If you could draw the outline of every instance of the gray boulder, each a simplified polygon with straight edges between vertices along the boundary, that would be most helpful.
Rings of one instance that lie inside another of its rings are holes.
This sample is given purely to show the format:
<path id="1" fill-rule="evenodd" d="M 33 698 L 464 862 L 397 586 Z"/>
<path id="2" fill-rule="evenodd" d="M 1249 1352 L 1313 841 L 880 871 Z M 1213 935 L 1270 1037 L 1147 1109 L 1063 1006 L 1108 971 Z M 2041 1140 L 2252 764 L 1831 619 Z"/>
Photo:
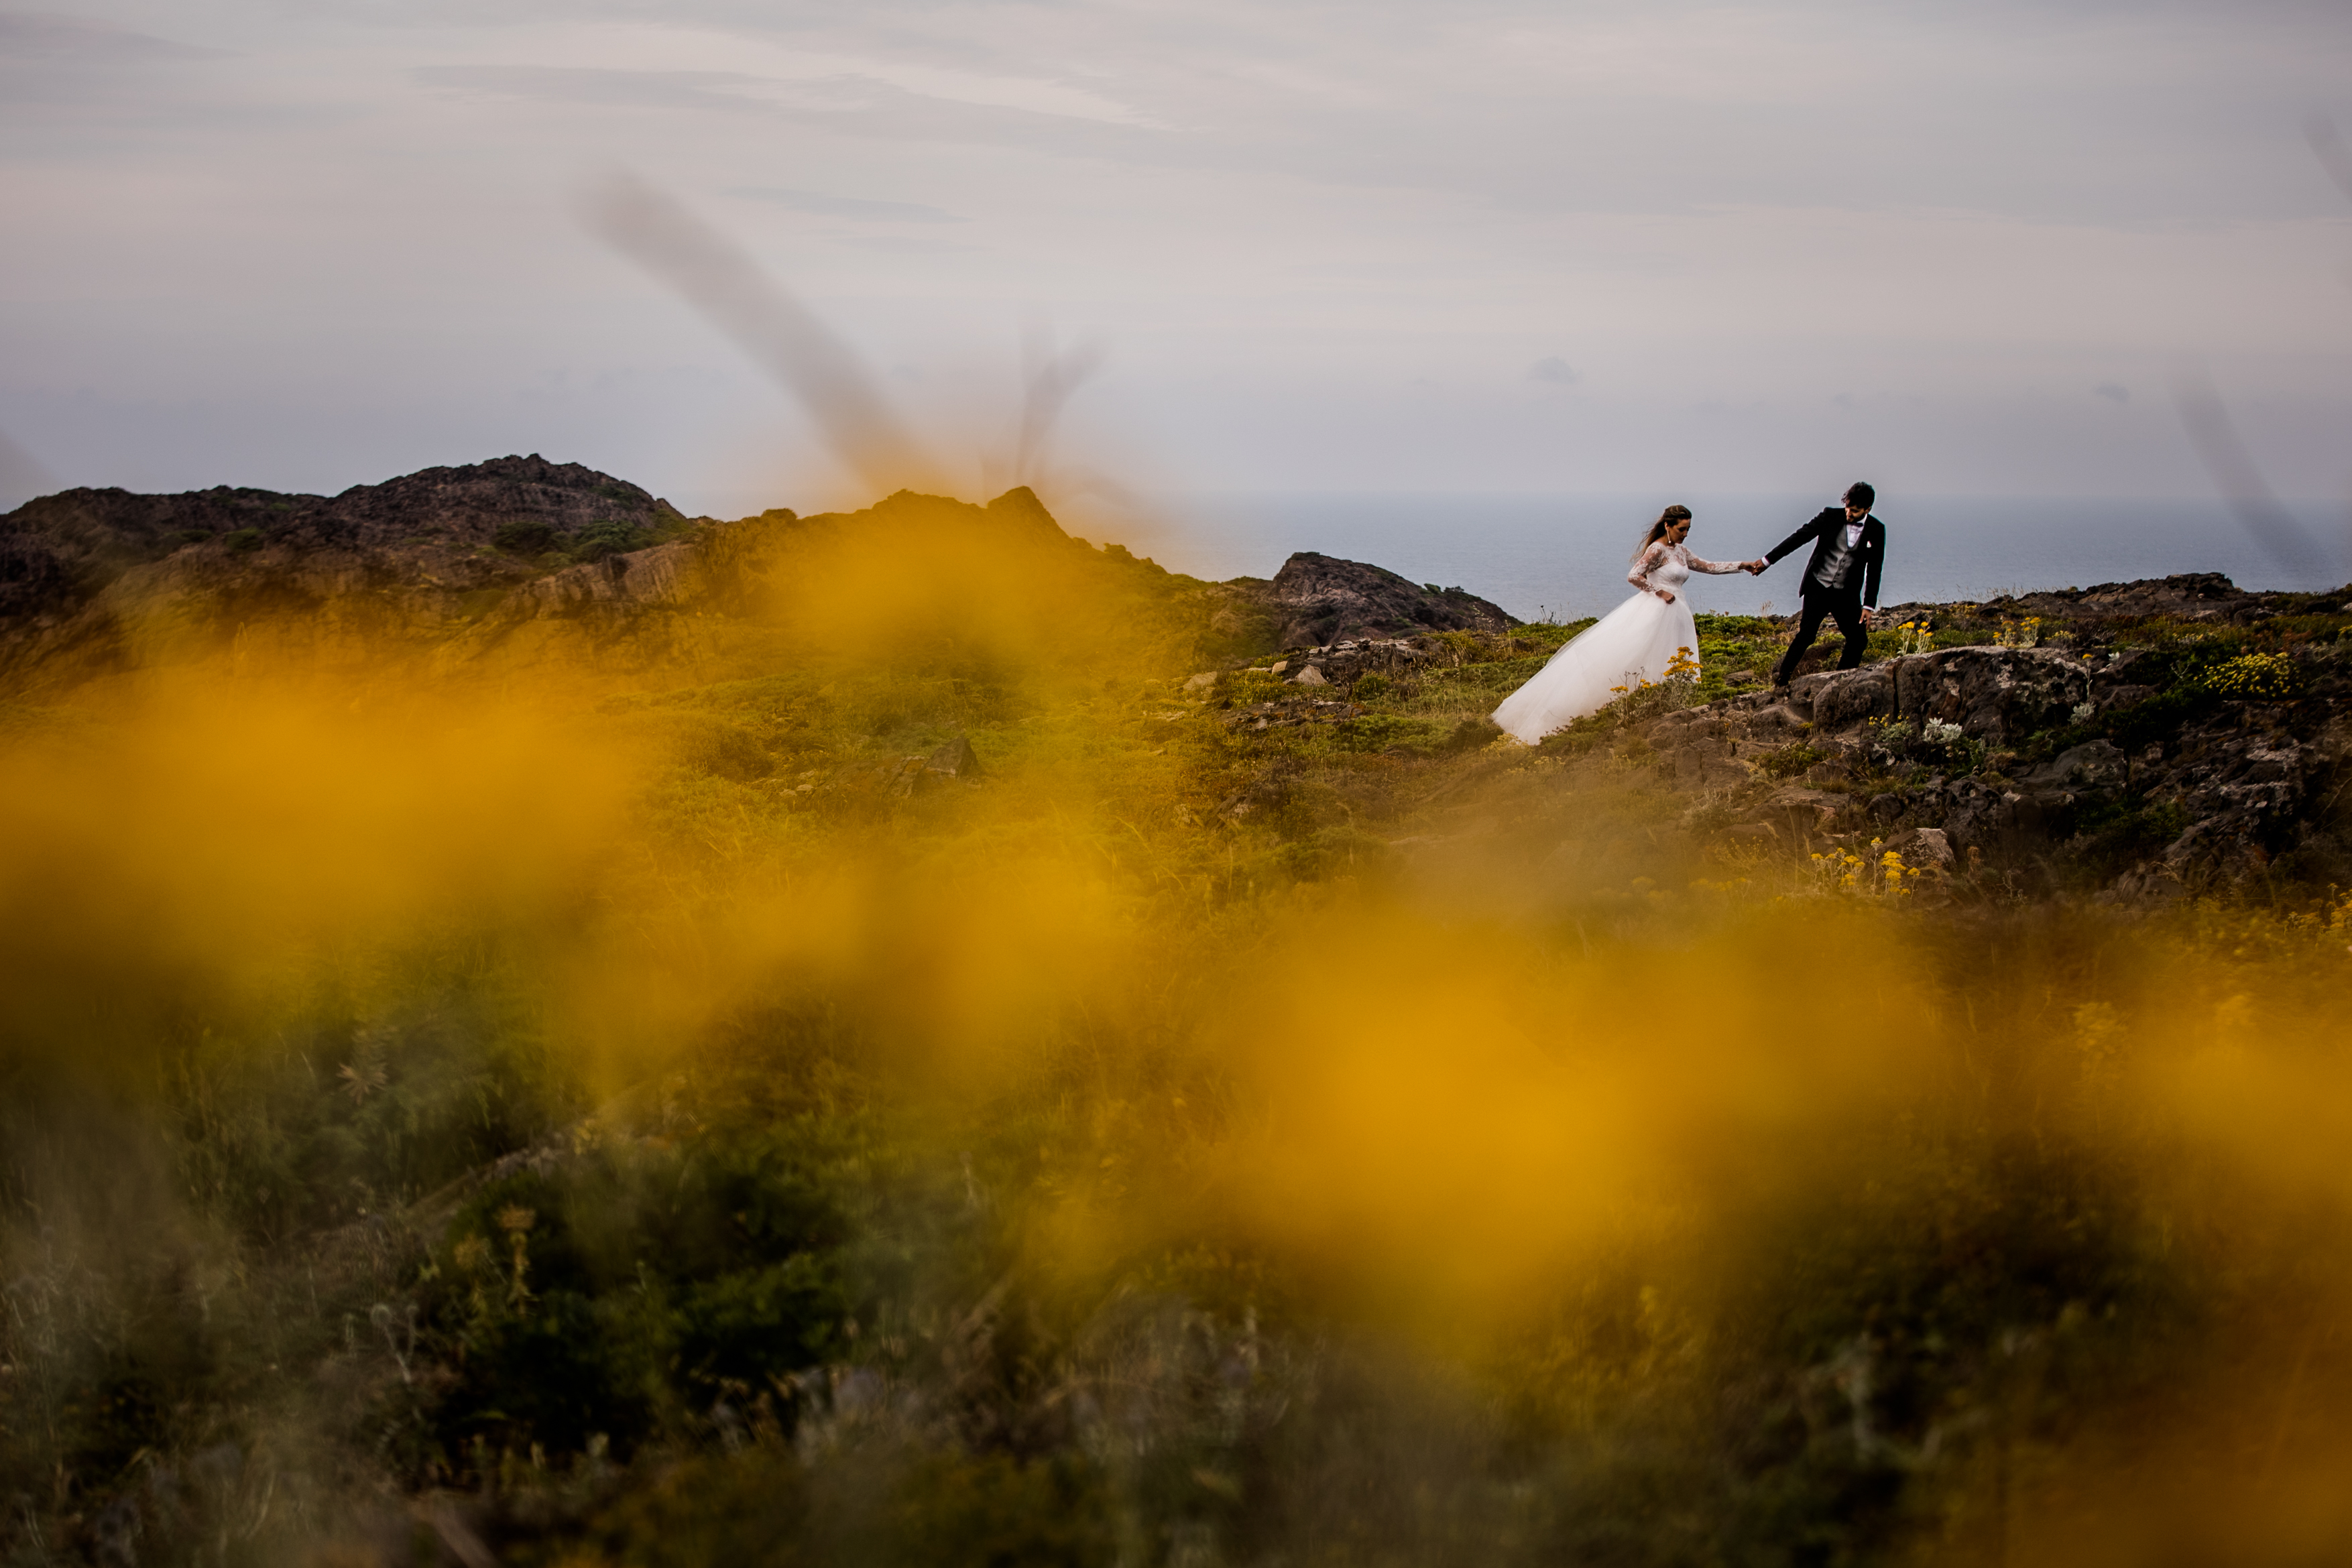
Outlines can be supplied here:
<path id="1" fill-rule="evenodd" d="M 1791 688 L 1792 704 L 1808 704 L 1815 728 L 1827 731 L 1843 730 L 1874 717 L 1892 717 L 1897 710 L 1896 685 L 1885 664 L 1803 676 Z M 1796 687 L 1808 688 L 1801 696 Z"/>
<path id="2" fill-rule="evenodd" d="M 1886 847 L 1900 853 L 1907 864 L 1916 867 L 1931 865 L 1948 869 L 1954 865 L 1956 858 L 1946 831 L 1935 828 L 1915 828 L 1899 834 L 1888 841 Z"/>
<path id="3" fill-rule="evenodd" d="M 1380 567 L 1308 552 L 1295 553 L 1262 591 L 1268 608 L 1278 620 L 1277 638 L 1283 647 L 1315 646 L 1369 637 L 1391 637 L 1421 632 L 1471 630 L 1501 632 L 1523 623 L 1498 607 L 1461 589 L 1418 585 Z"/>
<path id="4" fill-rule="evenodd" d="M 2125 779 L 2128 758 L 2111 742 L 2102 737 L 2071 748 L 2023 777 L 2022 781 L 2039 788 L 2064 789 L 2095 789 L 2121 784 Z"/>
<path id="5" fill-rule="evenodd" d="M 1948 649 L 1892 661 L 1898 715 L 1916 723 L 1932 719 L 1958 724 L 1969 736 L 1997 745 L 2021 738 L 2036 730 L 2058 727 L 2068 722 L 2072 710 L 2089 697 L 2091 676 L 2086 667 L 2058 651 L 1975 646 Z"/>

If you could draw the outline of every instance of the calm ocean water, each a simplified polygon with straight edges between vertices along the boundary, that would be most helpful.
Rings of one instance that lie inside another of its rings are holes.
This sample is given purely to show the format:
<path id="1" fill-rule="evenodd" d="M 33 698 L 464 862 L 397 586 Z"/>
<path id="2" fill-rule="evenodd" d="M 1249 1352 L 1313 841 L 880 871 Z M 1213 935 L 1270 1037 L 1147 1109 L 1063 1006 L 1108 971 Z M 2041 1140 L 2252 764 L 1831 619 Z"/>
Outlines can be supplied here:
<path id="1" fill-rule="evenodd" d="M 1417 581 L 1462 586 L 1527 619 L 1547 612 L 1566 619 L 1603 612 L 1631 592 L 1622 577 L 1635 542 L 1667 498 L 1576 496 L 1290 493 L 1168 497 L 1162 505 L 1173 529 L 1139 544 L 1168 568 L 1211 579 L 1272 575 L 1293 550 L 1311 550 L 1381 565 Z M 2073 587 L 2194 571 L 2222 571 L 2246 589 L 2318 591 L 2352 581 L 2352 510 L 2343 501 L 2289 504 L 2320 550 L 2319 570 L 2296 575 L 2277 565 L 2218 501 L 1888 496 L 1875 510 L 1889 529 L 1888 562 L 1880 601 L 1979 600 L 2022 590 Z M 1826 504 L 1826 498 L 1754 495 L 1681 497 L 1696 514 L 1691 545 L 1701 557 L 1733 560 L 1762 554 Z M 1783 613 L 1796 608 L 1801 553 L 1756 579 L 1742 576 L 1694 578 L 1695 609 L 1752 613 L 1769 601 Z"/>

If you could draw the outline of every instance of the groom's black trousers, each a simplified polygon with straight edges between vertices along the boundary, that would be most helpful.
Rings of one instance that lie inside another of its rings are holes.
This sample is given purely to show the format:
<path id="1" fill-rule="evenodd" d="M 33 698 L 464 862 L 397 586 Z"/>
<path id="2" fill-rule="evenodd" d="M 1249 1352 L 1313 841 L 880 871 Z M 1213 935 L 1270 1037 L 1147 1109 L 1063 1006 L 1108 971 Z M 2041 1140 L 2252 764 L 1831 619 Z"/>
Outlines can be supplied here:
<path id="1" fill-rule="evenodd" d="M 1848 592 L 1803 594 L 1799 629 L 1775 673 L 1775 685 L 1786 685 L 1793 676 L 1802 658 L 1813 643 L 1824 618 L 1833 618 L 1845 641 L 1839 667 L 1851 670 L 1862 664 L 1866 641 L 1859 586 Z"/>

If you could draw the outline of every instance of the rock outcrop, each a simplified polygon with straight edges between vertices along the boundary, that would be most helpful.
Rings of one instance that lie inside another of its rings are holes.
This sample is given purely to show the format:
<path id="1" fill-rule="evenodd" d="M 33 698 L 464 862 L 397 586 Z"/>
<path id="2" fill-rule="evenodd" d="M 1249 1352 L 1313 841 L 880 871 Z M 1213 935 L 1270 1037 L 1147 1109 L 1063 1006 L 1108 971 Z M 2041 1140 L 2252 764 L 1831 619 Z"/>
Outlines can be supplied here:
<path id="1" fill-rule="evenodd" d="M 2280 613 L 2277 596 L 2240 590 L 2226 574 L 2188 573 L 2156 579 L 2099 584 L 2090 588 L 2041 591 L 1977 603 L 1969 607 L 1978 614 L 1998 618 L 2039 618 L 2053 622 L 2095 619 L 2112 621 L 2162 617 L 2172 621 L 2252 624 Z M 1890 617 L 1897 622 L 1918 613 L 1944 613 L 1951 607 L 1915 602 L 1891 607 Z M 2326 612 L 2342 612 L 2341 596 L 2310 608 Z"/>
<path id="2" fill-rule="evenodd" d="M 173 495 L 138 495 L 118 489 L 77 489 L 38 498 L 0 517 L 0 674 L 66 654 L 83 666 L 125 657 L 160 639 L 224 637 L 256 618 L 314 617 L 323 628 L 377 633 L 444 627 L 475 619 L 528 583 L 549 609 L 677 581 L 676 557 L 615 570 L 608 563 L 688 525 L 675 508 L 639 487 L 578 465 L 551 463 L 535 455 L 427 470 L 329 497 L 226 487 Z M 550 566 L 583 562 L 548 577 Z"/>
<path id="3" fill-rule="evenodd" d="M 564 612 L 589 608 L 636 608 L 681 605 L 691 600 L 700 589 L 699 552 L 692 543 L 677 542 L 606 557 L 601 560 L 570 567 L 522 584 L 511 594 L 514 606 L 526 613 Z"/>
<path id="4" fill-rule="evenodd" d="M 978 508 L 902 492 L 860 512 L 803 518 L 781 508 L 730 525 L 689 518 L 640 487 L 578 465 L 551 463 L 535 455 L 428 470 L 327 497 L 231 487 L 162 496 L 86 488 L 44 497 L 0 518 L 0 683 L 69 685 L 90 674 L 223 647 L 265 623 L 278 643 L 381 647 L 387 637 L 432 649 L 436 663 L 462 663 L 497 648 L 506 656 L 553 656 L 566 649 L 667 646 L 664 614 L 694 610 L 754 614 L 772 593 L 778 573 L 851 528 L 923 549 L 943 525 L 993 531 L 1010 544 L 1073 545 L 1032 491 L 1019 487 Z M 1376 566 L 1302 551 L 1272 578 L 1199 585 L 1210 622 L 1203 650 L 1226 656 L 1369 643 L 1433 631 L 1508 632 L 1518 621 L 1465 589 L 1419 585 Z M 1128 551 L 1110 544 L 1105 556 L 1131 564 Z"/>
<path id="5" fill-rule="evenodd" d="M 1391 707 L 1391 693 L 1414 690 L 1433 673 L 1523 661 L 1550 644 L 1545 639 L 1483 634 L 1470 643 L 1424 634 L 1346 639 L 1251 661 L 1246 672 L 1202 672 L 1184 684 L 1236 737 L 1321 725 L 1343 727 L 1342 748 L 1384 748 L 1428 762 L 1443 752 L 1494 749 L 1479 766 L 1531 771 L 1569 791 L 1599 780 L 1662 789 L 1697 831 L 1784 855 L 1894 848 L 1908 865 L 1988 875 L 2012 892 L 2056 884 L 2138 902 L 2284 874 L 2318 885 L 2352 879 L 2352 632 L 2340 594 L 2242 593 L 2224 578 L 2200 574 L 1975 605 L 1931 607 L 1937 627 L 1989 639 L 1799 677 L 1790 687 L 1735 689 L 1718 699 L 1659 712 L 1661 693 L 1639 700 L 1635 718 L 1605 714 L 1533 753 L 1503 745 L 1493 727 L 1465 719 L 1451 735 L 1413 727 L 1414 706 Z M 2261 692 L 2210 675 L 2253 653 L 2280 678 Z M 2054 644 L 2020 647 L 2036 617 Z M 1459 688 L 1497 695 L 1507 687 L 1479 676 Z"/>
<path id="6" fill-rule="evenodd" d="M 2191 574 L 1951 606 L 1895 606 L 1893 617 L 1998 641 L 1909 654 L 1622 724 L 1606 738 L 1611 756 L 1643 767 L 1717 831 L 1788 849 L 1887 842 L 1918 864 L 2050 864 L 2071 857 L 2116 896 L 2153 896 L 2252 874 L 2305 851 L 2352 867 L 2352 831 L 2330 840 L 2352 781 L 2352 652 L 2342 594 L 2250 594 L 2217 574 Z M 861 512 L 803 518 L 782 509 L 730 525 L 688 519 L 645 490 L 587 468 L 528 456 L 431 470 L 329 497 L 226 487 L 167 497 L 80 489 L 38 499 L 0 518 L 0 683 L 64 685 L 110 666 L 235 644 L 264 629 L 373 653 L 388 633 L 446 661 L 676 652 L 714 617 L 755 616 L 835 544 L 919 552 L 941 544 L 1082 551 L 1025 488 L 981 507 L 901 493 Z M 1548 643 L 1508 634 L 1521 623 L 1487 601 L 1360 563 L 1302 551 L 1271 579 L 1172 586 L 1208 625 L 1202 653 L 1276 675 L 1289 690 L 1220 705 L 1231 731 L 1345 724 L 1350 747 L 1380 743 L 1379 694 L 1466 658 L 1465 632 L 1488 658 L 1523 659 Z M 2199 639 L 2253 646 L 2294 666 L 2287 685 L 2263 696 L 2189 679 Z M 1492 727 L 1466 719 L 1449 737 L 1416 742 L 1423 754 L 1486 747 Z M 965 778 L 976 764 L 968 752 L 917 760 L 926 776 Z M 1184 683 L 1186 695 L 1212 698 L 1227 675 L 1212 668 Z M 1102 553 L 1117 570 L 1165 573 L 1113 545 Z M 2156 621 L 2158 637 L 2117 634 Z M 2055 634 L 2063 646 L 2012 646 Z"/>
<path id="7" fill-rule="evenodd" d="M 1311 552 L 1293 554 L 1270 582 L 1239 579 L 1233 586 L 1251 588 L 1274 619 L 1276 644 L 1285 650 L 1438 631 L 1506 632 L 1522 622 L 1494 604 L 1462 589 L 1419 585 L 1381 568 Z"/>
<path id="8" fill-rule="evenodd" d="M 2306 695 L 2292 701 L 2204 700 L 2150 735 L 2134 733 L 2156 693 L 2140 679 L 2143 655 L 2084 657 L 2049 649 L 1960 647 L 1798 679 L 1784 694 L 1752 693 L 1666 715 L 1637 729 L 1675 790 L 1713 795 L 1754 835 L 1796 848 L 1885 841 L 1919 863 L 1957 855 L 2019 863 L 2074 854 L 2117 896 L 2159 895 L 2255 873 L 2330 826 L 2319 820 L 2352 778 L 2352 685 L 2322 657 Z M 1803 767 L 1802 780 L 1784 779 L 1792 758 Z M 2050 737 L 2079 738 L 2053 751 Z M 2110 720 L 2120 721 L 2114 735 L 2095 733 Z"/>

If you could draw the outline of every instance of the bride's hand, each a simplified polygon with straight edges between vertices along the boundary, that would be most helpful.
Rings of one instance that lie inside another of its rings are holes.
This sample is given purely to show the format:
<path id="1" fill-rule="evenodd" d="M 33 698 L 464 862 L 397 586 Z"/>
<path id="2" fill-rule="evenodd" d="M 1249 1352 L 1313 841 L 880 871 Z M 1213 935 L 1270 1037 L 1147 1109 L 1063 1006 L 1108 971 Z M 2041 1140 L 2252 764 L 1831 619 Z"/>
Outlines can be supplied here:
<path id="1" fill-rule="evenodd" d="M 1658 593 L 1663 601 L 1671 604 L 1675 601 L 1675 595 L 1670 591 L 1660 589 Z"/>

